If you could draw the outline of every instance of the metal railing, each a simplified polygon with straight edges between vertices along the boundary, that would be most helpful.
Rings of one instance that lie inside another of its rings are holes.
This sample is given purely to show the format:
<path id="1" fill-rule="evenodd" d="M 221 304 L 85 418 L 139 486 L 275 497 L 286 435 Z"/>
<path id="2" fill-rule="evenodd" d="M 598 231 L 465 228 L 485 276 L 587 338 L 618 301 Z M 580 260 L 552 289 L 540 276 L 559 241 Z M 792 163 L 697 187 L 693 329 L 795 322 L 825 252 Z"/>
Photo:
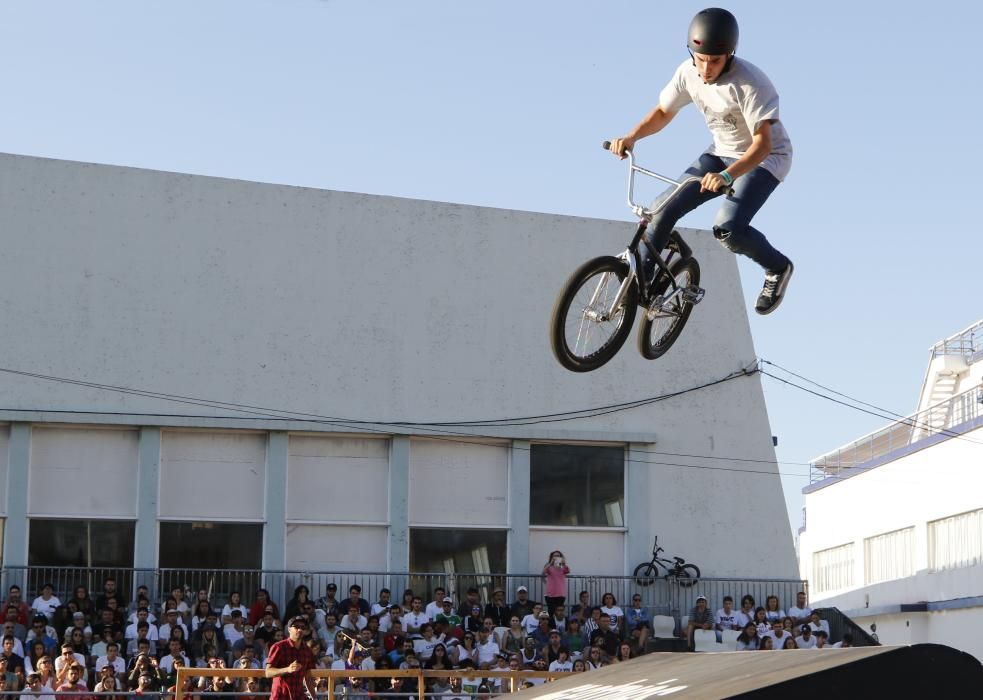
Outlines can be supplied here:
<path id="1" fill-rule="evenodd" d="M 436 588 L 441 586 L 452 596 L 456 607 L 466 600 L 467 590 L 472 587 L 478 589 L 478 600 L 482 606 L 489 603 L 496 587 L 506 592 L 505 603 L 513 604 L 519 586 L 525 586 L 532 600 L 544 602 L 544 581 L 540 574 L 497 574 L 386 572 L 332 572 L 164 568 L 158 569 L 27 566 L 0 568 L 0 586 L 5 592 L 11 584 L 21 585 L 26 600 L 32 600 L 44 584 L 50 583 L 63 603 L 72 597 L 76 586 L 86 585 L 93 600 L 102 592 L 105 578 L 115 578 L 118 590 L 131 601 L 139 584 L 148 586 L 152 604 L 160 605 L 175 588 L 182 588 L 191 606 L 198 590 L 206 590 L 213 605 L 224 605 L 232 591 L 240 591 L 244 605 L 250 607 L 259 588 L 265 588 L 283 616 L 297 586 L 308 586 L 313 601 L 323 596 L 329 583 L 337 585 L 337 601 L 346 600 L 350 586 L 357 584 L 362 588 L 361 597 L 373 604 L 384 587 L 390 590 L 392 604 L 400 604 L 405 588 L 429 602 Z M 631 576 L 570 575 L 567 579 L 567 609 L 578 603 L 581 592 L 588 591 L 590 605 L 600 605 L 603 594 L 612 593 L 623 610 L 630 606 L 633 594 L 640 594 L 643 606 L 653 615 L 685 616 L 694 607 L 696 596 L 704 595 L 716 611 L 725 595 L 733 596 L 736 605 L 744 595 L 751 594 L 760 605 L 768 595 L 777 595 L 782 603 L 794 600 L 798 591 L 807 591 L 806 582 L 798 579 L 756 579 L 703 577 L 694 584 L 687 580 L 681 584 L 672 578 L 636 579 Z"/>
<path id="2" fill-rule="evenodd" d="M 915 413 L 816 459 L 811 463 L 810 482 L 814 483 L 835 475 L 846 469 L 861 465 L 900 449 L 910 446 L 938 434 L 945 434 L 953 428 L 977 419 L 983 414 L 983 404 L 979 400 L 979 387 L 974 388 Z"/>
<path id="3" fill-rule="evenodd" d="M 853 638 L 853 646 L 879 646 L 880 644 L 872 635 L 857 624 L 850 618 L 842 613 L 837 607 L 817 609 L 821 618 L 829 623 L 830 642 L 841 641 L 844 633 L 850 633 Z"/>
<path id="4" fill-rule="evenodd" d="M 933 359 L 940 356 L 956 355 L 971 359 L 983 351 L 983 319 L 967 328 L 933 345 L 930 350 Z"/>

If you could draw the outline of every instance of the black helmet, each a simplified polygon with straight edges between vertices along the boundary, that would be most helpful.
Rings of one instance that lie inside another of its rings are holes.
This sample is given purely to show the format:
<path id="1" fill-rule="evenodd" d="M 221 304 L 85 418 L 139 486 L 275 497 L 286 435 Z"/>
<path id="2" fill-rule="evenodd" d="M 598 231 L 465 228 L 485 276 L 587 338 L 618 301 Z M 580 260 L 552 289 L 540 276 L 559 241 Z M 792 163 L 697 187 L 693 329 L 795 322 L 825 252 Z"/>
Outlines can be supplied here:
<path id="1" fill-rule="evenodd" d="M 688 48 L 694 53 L 709 55 L 730 55 L 736 50 L 739 34 L 738 23 L 733 14 L 723 8 L 707 8 L 698 13 L 691 22 L 688 32 Z"/>

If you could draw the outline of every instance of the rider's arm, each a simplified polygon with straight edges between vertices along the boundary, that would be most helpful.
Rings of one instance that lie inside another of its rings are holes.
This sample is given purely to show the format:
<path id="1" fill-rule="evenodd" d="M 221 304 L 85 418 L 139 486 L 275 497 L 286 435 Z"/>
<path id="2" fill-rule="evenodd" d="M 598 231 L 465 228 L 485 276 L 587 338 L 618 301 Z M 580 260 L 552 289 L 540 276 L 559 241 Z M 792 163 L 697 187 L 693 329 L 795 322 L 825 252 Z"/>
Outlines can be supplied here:
<path id="1" fill-rule="evenodd" d="M 665 109 L 661 105 L 656 107 L 639 122 L 626 136 L 612 141 L 610 150 L 623 157 L 626 150 L 632 150 L 637 141 L 658 132 L 671 122 L 676 113 Z"/>
<path id="2" fill-rule="evenodd" d="M 734 180 L 749 172 L 762 163 L 772 151 L 771 121 L 765 120 L 760 122 L 754 135 L 750 148 L 737 160 L 725 170 Z"/>

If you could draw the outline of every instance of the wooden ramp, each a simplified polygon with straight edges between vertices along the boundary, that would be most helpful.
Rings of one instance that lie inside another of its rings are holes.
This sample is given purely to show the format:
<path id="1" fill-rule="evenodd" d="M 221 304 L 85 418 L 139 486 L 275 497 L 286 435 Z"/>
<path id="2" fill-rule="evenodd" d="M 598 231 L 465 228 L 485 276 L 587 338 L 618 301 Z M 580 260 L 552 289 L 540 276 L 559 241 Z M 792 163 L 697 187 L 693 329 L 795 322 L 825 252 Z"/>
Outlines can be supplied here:
<path id="1" fill-rule="evenodd" d="M 580 673 L 534 688 L 527 689 L 512 698 L 548 700 L 631 700 L 669 696 L 682 699 L 752 698 L 844 700 L 851 698 L 942 698 L 983 697 L 983 666 L 972 656 L 943 645 L 922 644 L 902 647 L 879 646 L 843 649 L 705 653 L 655 653 L 586 673 Z"/>

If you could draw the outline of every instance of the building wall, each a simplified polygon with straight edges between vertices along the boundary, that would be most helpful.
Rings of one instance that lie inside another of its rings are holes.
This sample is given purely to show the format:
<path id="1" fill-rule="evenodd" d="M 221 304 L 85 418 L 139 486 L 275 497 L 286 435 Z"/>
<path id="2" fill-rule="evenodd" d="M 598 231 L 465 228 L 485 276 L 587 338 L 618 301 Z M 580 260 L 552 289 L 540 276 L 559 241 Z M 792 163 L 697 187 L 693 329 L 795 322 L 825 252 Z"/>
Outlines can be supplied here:
<path id="1" fill-rule="evenodd" d="M 668 401 L 597 417 L 499 428 L 450 428 L 455 443 L 428 444 L 435 428 L 356 423 L 351 420 L 434 422 L 539 415 L 657 396 L 717 379 L 750 365 L 755 357 L 735 260 L 704 232 L 689 232 L 708 292 L 676 347 L 656 364 L 642 360 L 629 343 L 607 367 L 583 376 L 559 368 L 548 347 L 547 326 L 553 300 L 567 274 L 589 256 L 620 251 L 633 231 L 633 224 L 326 191 L 0 154 L 0 227 L 5 233 L 5 274 L 0 279 L 0 331 L 5 339 L 4 365 L 12 369 L 260 407 L 236 413 L 229 405 L 197 405 L 0 373 L 1 419 L 46 430 L 53 424 L 162 427 L 160 446 L 141 443 L 142 473 L 153 474 L 159 457 L 159 489 L 141 481 L 132 505 L 143 519 L 209 517 L 286 524 L 279 551 L 263 561 L 285 564 L 340 559 L 366 568 L 401 560 L 399 528 L 414 523 L 508 527 L 513 570 L 542 558 L 552 539 L 584 552 L 583 568 L 615 566 L 625 572 L 647 557 L 656 532 L 669 551 L 700 563 L 706 575 L 794 577 L 794 550 L 784 517 L 754 523 L 755 536 L 738 547 L 720 533 L 747 516 L 743 502 L 783 500 L 776 467 L 754 462 L 709 461 L 661 454 L 676 453 L 773 461 L 771 435 L 758 376 L 747 377 Z M 545 535 L 529 533 L 522 474 L 530 440 L 606 442 L 629 448 L 624 529 L 612 532 Z M 345 527 L 369 528 L 358 535 L 380 547 L 379 527 L 390 527 L 385 555 L 332 554 L 318 542 L 323 532 L 347 537 Z M 18 460 L 9 485 L 38 470 L 23 429 L 7 451 Z M 380 490 L 353 503 L 338 492 L 354 469 L 365 487 L 388 478 L 385 506 Z M 407 465 L 401 452 L 384 446 L 395 432 L 414 435 Z M 476 433 L 502 439 L 497 447 L 462 443 L 458 440 Z M 290 432 L 289 448 L 270 450 L 269 431 Z M 326 470 L 338 488 L 297 483 Z M 142 558 L 152 549 L 151 528 L 140 527 L 137 538 Z M 25 529 L 8 527 L 4 541 L 18 543 Z M 331 432 L 345 433 L 346 443 L 325 442 Z M 705 500 L 705 493 L 729 493 L 730 498 Z M 307 431 L 318 434 L 307 443 L 294 437 Z M 606 553 L 599 560 L 589 556 L 595 545 Z"/>
<path id="2" fill-rule="evenodd" d="M 854 621 L 869 631 L 871 623 L 876 624 L 876 633 L 881 644 L 888 645 L 907 645 L 919 643 L 931 643 L 944 644 L 966 652 L 983 661 L 983 639 L 978 632 L 983 623 L 983 606 L 968 609 L 874 615 L 853 617 Z"/>

